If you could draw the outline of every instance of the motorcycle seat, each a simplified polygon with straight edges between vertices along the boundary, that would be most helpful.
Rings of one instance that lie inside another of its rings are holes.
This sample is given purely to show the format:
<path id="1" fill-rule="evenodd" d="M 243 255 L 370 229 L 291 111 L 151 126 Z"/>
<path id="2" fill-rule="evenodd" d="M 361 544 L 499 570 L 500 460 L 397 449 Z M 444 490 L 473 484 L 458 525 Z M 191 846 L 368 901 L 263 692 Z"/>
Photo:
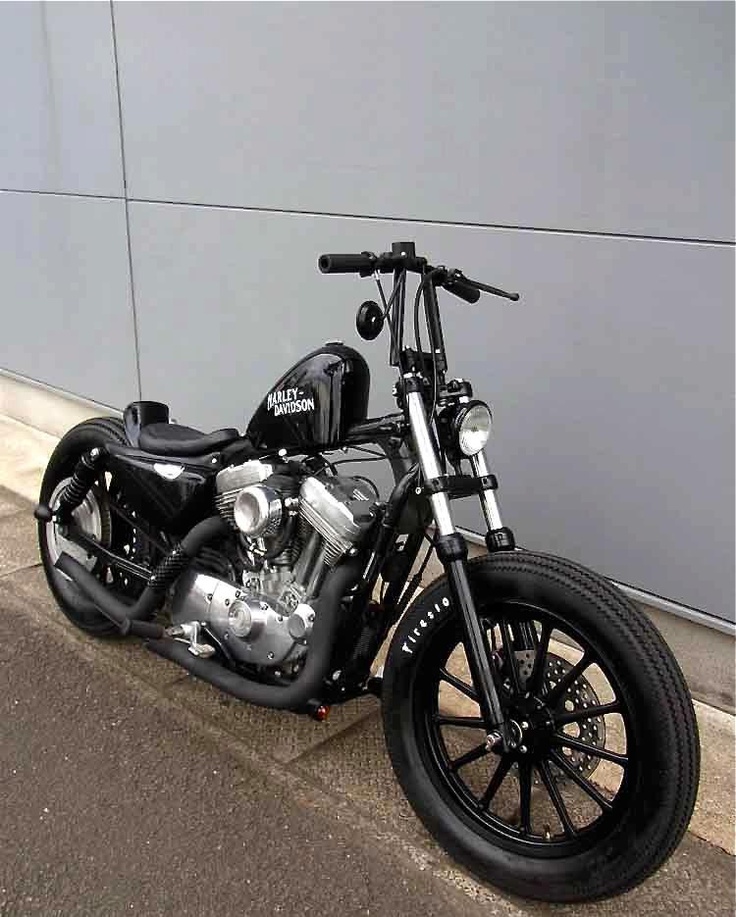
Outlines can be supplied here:
<path id="1" fill-rule="evenodd" d="M 188 457 L 202 455 L 218 450 L 240 437 L 239 431 L 234 428 L 225 428 L 206 434 L 196 429 L 181 425 L 169 423 L 154 423 L 143 427 L 140 431 L 138 442 L 139 448 L 147 452 L 159 455 Z"/>

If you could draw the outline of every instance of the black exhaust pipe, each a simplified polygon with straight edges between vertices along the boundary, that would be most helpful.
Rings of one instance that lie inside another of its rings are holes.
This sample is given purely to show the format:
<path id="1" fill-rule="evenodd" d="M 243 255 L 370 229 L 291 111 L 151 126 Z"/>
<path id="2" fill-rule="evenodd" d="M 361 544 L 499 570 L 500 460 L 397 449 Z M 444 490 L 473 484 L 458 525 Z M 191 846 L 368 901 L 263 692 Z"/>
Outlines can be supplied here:
<path id="1" fill-rule="evenodd" d="M 127 606 L 112 596 L 104 585 L 98 580 L 79 562 L 64 551 L 54 566 L 71 579 L 89 600 L 110 620 L 116 625 L 122 635 L 130 634 L 149 639 L 161 639 L 165 634 L 164 628 L 154 623 L 137 619 L 154 613 L 162 597 L 159 592 L 148 587 L 134 605 Z"/>
<path id="2" fill-rule="evenodd" d="M 151 651 L 180 665 L 192 674 L 229 694 L 254 705 L 297 712 L 308 712 L 319 697 L 328 672 L 338 623 L 342 597 L 358 580 L 364 567 L 364 561 L 352 560 L 333 569 L 326 579 L 315 604 L 315 620 L 304 667 L 295 680 L 287 686 L 261 684 L 247 679 L 211 660 L 193 656 L 185 644 L 170 638 L 155 640 L 146 644 Z"/>
<path id="3" fill-rule="evenodd" d="M 185 643 L 167 637 L 164 627 L 143 619 L 151 617 L 163 603 L 168 588 L 204 545 L 215 538 L 230 532 L 229 524 L 220 516 L 207 519 L 195 526 L 159 565 L 148 581 L 148 585 L 135 604 L 128 606 L 110 594 L 106 587 L 81 564 L 65 552 L 54 564 L 62 573 L 66 574 L 103 614 L 116 624 L 123 634 L 132 634 L 149 640 L 146 646 L 153 652 L 178 664 L 197 677 L 240 699 L 255 705 L 298 712 L 308 712 L 319 695 L 329 668 L 342 598 L 358 580 L 364 568 L 364 561 L 352 559 L 330 571 L 315 603 L 315 621 L 310 639 L 310 646 L 304 667 L 295 680 L 287 686 L 261 684 L 243 677 L 214 661 L 193 656 Z"/>
<path id="4" fill-rule="evenodd" d="M 105 616 L 118 626 L 122 634 L 132 634 L 151 639 L 161 639 L 164 635 L 164 628 L 145 620 L 153 615 L 164 602 L 168 588 L 177 578 L 203 546 L 215 538 L 230 533 L 229 525 L 221 516 L 215 516 L 199 522 L 163 560 L 149 578 L 148 585 L 136 602 L 129 606 L 114 597 L 102 583 L 98 580 L 81 564 L 64 551 L 56 562 L 55 567 L 70 578 L 86 597 L 90 599 Z"/>

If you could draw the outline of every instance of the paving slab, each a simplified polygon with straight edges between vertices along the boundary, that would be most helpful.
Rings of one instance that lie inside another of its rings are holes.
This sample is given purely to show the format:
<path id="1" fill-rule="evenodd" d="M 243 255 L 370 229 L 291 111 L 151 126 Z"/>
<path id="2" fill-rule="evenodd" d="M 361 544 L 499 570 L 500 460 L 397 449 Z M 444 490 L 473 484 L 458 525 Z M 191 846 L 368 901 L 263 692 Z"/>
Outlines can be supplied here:
<path id="1" fill-rule="evenodd" d="M 734 779 L 736 772 L 736 718 L 717 709 L 695 701 L 694 705 L 699 724 L 701 752 L 701 773 L 698 797 L 690 828 L 695 835 L 717 845 L 733 856 L 736 852 L 736 783 Z"/>
<path id="2" fill-rule="evenodd" d="M 18 512 L 28 513 L 30 509 L 29 502 L 19 495 L 4 487 L 0 486 L 0 519 L 20 513 Z"/>
<path id="3" fill-rule="evenodd" d="M 429 852 L 437 852 L 434 843 L 407 802 L 395 777 L 386 748 L 379 710 L 375 713 L 330 742 L 299 757 L 294 764 L 313 779 L 344 795 L 365 812 L 388 826 L 395 826 L 400 820 L 402 832 Z"/>
<path id="4" fill-rule="evenodd" d="M 58 440 L 54 437 L 4 416 L 0 415 L 0 483 L 33 502 L 37 501 L 43 474 L 49 458 Z"/>
<path id="5" fill-rule="evenodd" d="M 36 565 L 40 562 L 37 545 L 36 534 L 36 522 L 31 513 L 28 503 L 24 508 L 12 514 L 7 514 L 0 517 L 0 577 L 21 569 Z"/>
<path id="6" fill-rule="evenodd" d="M 224 729 L 237 740 L 254 748 L 260 753 L 286 765 L 314 747 L 328 746 L 337 735 L 378 710 L 378 701 L 372 696 L 357 699 L 332 709 L 327 721 L 319 723 L 307 717 L 291 713 L 252 706 L 222 693 L 217 689 L 184 673 L 185 677 L 170 684 L 166 691 L 168 696 Z"/>

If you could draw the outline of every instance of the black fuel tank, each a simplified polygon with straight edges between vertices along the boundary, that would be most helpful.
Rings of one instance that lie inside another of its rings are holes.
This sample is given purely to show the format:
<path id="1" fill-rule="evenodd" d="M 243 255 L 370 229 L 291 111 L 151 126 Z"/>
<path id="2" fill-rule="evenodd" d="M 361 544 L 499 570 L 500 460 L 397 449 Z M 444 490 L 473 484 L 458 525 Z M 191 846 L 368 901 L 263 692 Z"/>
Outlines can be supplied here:
<path id="1" fill-rule="evenodd" d="M 370 378 L 367 362 L 356 350 L 341 343 L 328 343 L 303 358 L 282 376 L 267 395 L 251 420 L 246 434 L 254 447 L 260 450 L 287 448 L 309 450 L 340 446 L 350 425 L 366 419 L 367 414 Z"/>

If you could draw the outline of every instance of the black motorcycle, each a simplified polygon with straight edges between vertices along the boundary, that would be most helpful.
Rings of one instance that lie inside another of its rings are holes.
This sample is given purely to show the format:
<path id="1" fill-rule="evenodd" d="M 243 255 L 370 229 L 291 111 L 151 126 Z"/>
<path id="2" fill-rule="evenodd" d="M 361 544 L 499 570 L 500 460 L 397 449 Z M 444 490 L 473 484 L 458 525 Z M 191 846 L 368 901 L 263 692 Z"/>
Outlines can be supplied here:
<path id="1" fill-rule="evenodd" d="M 463 379 L 449 378 L 436 291 L 443 289 L 473 304 L 482 291 L 514 300 L 518 297 L 417 257 L 413 243 L 395 243 L 390 252 L 322 255 L 319 270 L 375 278 L 379 299 L 359 306 L 356 330 L 371 341 L 389 324 L 391 365 L 398 370 L 395 413 L 368 419 L 369 370 L 361 354 L 340 342 L 328 342 L 290 368 L 268 393 L 242 436 L 235 428 L 206 433 L 169 422 L 168 406 L 151 400 L 131 403 L 121 419 L 84 421 L 64 436 L 48 462 L 36 513 L 43 564 L 53 595 L 71 622 L 92 635 L 131 634 L 143 638 L 148 649 L 234 696 L 250 703 L 325 718 L 331 706 L 371 692 L 381 697 L 387 746 L 396 775 L 411 805 L 430 832 L 453 857 L 481 878 L 518 895 L 552 901 L 585 901 L 625 892 L 651 875 L 673 853 L 691 818 L 698 785 L 699 743 L 693 707 L 679 666 L 647 617 L 607 580 L 569 561 L 519 548 L 498 512 L 496 479 L 483 454 L 491 433 L 491 412 Z M 453 523 L 452 500 L 477 496 L 487 525 L 485 555 L 469 560 L 466 540 Z M 395 483 L 385 500 L 369 478 L 339 472 L 346 461 L 389 461 Z M 408 275 L 419 275 L 413 306 L 414 348 L 403 343 Z M 432 550 L 446 572 L 417 595 Z M 397 622 L 383 670 L 371 671 L 378 651 Z M 393 289 L 387 296 L 380 277 L 391 273 Z"/>

